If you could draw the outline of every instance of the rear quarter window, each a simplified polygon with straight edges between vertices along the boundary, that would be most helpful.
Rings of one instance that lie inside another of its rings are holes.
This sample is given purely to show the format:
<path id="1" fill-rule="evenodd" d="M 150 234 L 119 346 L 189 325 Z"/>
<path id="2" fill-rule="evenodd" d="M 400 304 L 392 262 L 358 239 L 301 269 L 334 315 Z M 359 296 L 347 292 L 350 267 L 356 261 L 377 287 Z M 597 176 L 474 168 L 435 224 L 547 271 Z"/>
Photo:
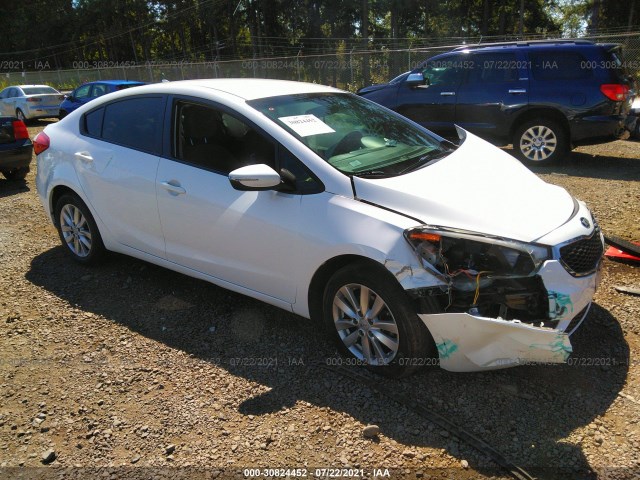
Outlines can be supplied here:
<path id="1" fill-rule="evenodd" d="M 104 112 L 104 108 L 100 108 L 100 109 L 92 111 L 88 113 L 84 116 L 84 131 L 87 135 L 95 137 L 101 137 Z"/>
<path id="2" fill-rule="evenodd" d="M 551 80 L 556 80 L 565 81 L 587 79 L 593 76 L 591 65 L 583 55 L 577 52 L 557 51 L 547 51 L 545 52 L 535 52 L 530 54 L 531 66 L 533 78 L 540 81 Z"/>

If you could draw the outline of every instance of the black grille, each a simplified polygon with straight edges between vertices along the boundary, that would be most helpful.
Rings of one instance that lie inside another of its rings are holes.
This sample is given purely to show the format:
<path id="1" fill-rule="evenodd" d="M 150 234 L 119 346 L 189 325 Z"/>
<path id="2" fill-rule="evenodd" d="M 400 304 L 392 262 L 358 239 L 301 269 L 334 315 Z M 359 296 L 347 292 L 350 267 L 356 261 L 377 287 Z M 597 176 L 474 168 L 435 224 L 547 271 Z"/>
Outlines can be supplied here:
<path id="1" fill-rule="evenodd" d="M 596 269 L 603 254 L 604 248 L 600 235 L 600 230 L 597 226 L 591 237 L 573 242 L 560 248 L 560 254 L 562 262 L 569 272 L 574 275 L 585 275 L 591 273 Z"/>

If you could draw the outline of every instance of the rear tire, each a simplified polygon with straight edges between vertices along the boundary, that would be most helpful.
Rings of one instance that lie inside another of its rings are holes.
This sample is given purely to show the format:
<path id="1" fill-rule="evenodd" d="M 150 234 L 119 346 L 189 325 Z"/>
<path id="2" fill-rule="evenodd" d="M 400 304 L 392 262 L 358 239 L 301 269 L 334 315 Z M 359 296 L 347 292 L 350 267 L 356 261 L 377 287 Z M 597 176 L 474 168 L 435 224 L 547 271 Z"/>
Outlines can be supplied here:
<path id="1" fill-rule="evenodd" d="M 94 264 L 100 262 L 106 251 L 97 226 L 87 206 L 77 195 L 69 193 L 61 196 L 56 205 L 55 210 L 56 226 L 64 249 L 73 260 L 83 264 Z"/>
<path id="2" fill-rule="evenodd" d="M 2 172 L 4 176 L 7 180 L 24 180 L 31 169 L 28 167 L 22 167 L 8 171 L 4 171 Z"/>
<path id="3" fill-rule="evenodd" d="M 438 355 L 433 339 L 424 325 L 416 314 L 416 307 L 404 290 L 386 270 L 364 263 L 356 263 L 344 267 L 336 272 L 327 283 L 323 299 L 323 320 L 328 332 L 335 340 L 341 353 L 351 359 L 345 365 L 354 365 L 359 364 L 369 366 L 375 372 L 391 378 L 398 378 L 407 376 L 426 364 L 438 364 L 425 359 L 436 359 Z"/>
<path id="4" fill-rule="evenodd" d="M 553 164 L 561 160 L 569 151 L 569 145 L 567 135 L 565 131 L 559 123 L 553 120 L 544 118 L 530 120 L 524 123 L 517 128 L 513 137 L 513 146 L 516 157 L 529 166 L 540 166 Z"/>

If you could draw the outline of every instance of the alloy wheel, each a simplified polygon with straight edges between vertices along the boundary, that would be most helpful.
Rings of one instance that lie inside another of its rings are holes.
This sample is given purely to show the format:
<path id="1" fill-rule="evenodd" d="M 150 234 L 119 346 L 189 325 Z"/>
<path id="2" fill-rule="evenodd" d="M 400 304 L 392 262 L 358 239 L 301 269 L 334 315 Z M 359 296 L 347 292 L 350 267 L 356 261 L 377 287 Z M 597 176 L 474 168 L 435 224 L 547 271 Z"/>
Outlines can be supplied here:
<path id="1" fill-rule="evenodd" d="M 76 206 L 72 204 L 67 204 L 62 207 L 60 214 L 60 226 L 63 238 L 70 250 L 76 255 L 83 258 L 88 256 L 91 252 L 92 240 L 92 235 L 87 220 L 80 209 Z"/>
<path id="2" fill-rule="evenodd" d="M 391 311 L 382 297 L 365 285 L 352 283 L 345 285 L 338 290 L 334 296 L 332 314 L 335 327 L 341 340 L 345 346 L 354 356 L 370 365 L 387 365 L 393 360 L 397 353 L 400 345 L 398 326 Z"/>
<path id="3" fill-rule="evenodd" d="M 521 135 L 519 147 L 522 153 L 529 161 L 536 162 L 544 161 L 553 155 L 557 148 L 558 140 L 553 130 L 543 125 L 537 125 L 529 128 Z"/>

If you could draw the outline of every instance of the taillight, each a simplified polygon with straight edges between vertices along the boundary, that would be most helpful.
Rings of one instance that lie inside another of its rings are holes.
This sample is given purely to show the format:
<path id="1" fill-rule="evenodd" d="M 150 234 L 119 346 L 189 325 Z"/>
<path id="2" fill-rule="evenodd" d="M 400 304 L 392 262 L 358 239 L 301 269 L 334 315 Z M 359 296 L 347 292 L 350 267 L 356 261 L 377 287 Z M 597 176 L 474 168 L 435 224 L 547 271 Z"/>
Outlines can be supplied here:
<path id="1" fill-rule="evenodd" d="M 63 101 L 65 99 L 64 95 L 59 95 L 58 98 L 58 100 Z"/>
<path id="2" fill-rule="evenodd" d="M 27 102 L 41 102 L 42 100 L 41 98 L 35 97 L 29 97 L 28 99 L 27 97 Z"/>
<path id="3" fill-rule="evenodd" d="M 619 84 L 604 84 L 599 87 L 601 91 L 608 99 L 615 101 L 624 101 L 629 92 L 629 88 L 627 85 Z"/>
<path id="4" fill-rule="evenodd" d="M 15 140 L 25 139 L 29 138 L 28 130 L 24 122 L 20 120 L 14 120 L 12 123 L 14 134 Z"/>
<path id="5" fill-rule="evenodd" d="M 35 138 L 33 142 L 34 144 L 34 151 L 36 155 L 38 155 L 48 149 L 50 145 L 50 139 L 46 133 L 40 132 Z"/>

